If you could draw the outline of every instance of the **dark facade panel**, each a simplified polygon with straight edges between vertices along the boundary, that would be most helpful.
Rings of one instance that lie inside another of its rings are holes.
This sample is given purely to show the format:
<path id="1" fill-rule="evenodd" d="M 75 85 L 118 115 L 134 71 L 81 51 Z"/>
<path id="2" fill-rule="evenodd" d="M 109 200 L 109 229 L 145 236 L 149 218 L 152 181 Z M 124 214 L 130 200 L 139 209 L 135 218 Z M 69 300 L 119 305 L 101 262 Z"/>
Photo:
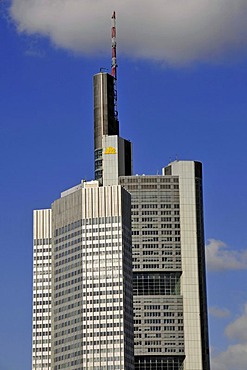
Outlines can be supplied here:
<path id="1" fill-rule="evenodd" d="M 94 76 L 94 149 L 96 150 L 102 148 L 102 135 L 119 135 L 119 123 L 115 116 L 114 95 L 114 78 L 110 75 L 106 73 L 100 73 Z"/>

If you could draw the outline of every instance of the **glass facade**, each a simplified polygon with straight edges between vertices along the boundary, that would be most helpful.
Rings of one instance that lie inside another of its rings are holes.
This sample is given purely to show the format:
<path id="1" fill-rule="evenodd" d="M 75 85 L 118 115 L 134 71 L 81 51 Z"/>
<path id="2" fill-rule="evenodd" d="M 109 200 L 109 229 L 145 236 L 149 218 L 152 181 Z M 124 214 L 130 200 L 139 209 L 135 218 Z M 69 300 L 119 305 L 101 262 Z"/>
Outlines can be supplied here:
<path id="1" fill-rule="evenodd" d="M 180 223 L 179 180 L 177 176 L 132 176 L 120 178 L 120 184 L 131 193 L 132 205 L 132 236 L 134 313 L 134 323 L 135 343 L 134 347 L 135 357 L 135 369 L 183 369 L 183 360 L 185 353 L 183 319 L 183 299 L 180 289 L 180 281 L 182 272 L 181 257 Z"/>

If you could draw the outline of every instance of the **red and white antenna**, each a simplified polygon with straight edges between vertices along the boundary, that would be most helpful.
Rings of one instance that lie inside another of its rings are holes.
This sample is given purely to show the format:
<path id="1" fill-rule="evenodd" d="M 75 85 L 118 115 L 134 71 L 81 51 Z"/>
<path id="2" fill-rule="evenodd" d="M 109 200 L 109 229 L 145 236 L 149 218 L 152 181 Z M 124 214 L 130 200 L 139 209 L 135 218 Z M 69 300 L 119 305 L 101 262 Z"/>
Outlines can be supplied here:
<path id="1" fill-rule="evenodd" d="M 114 78 L 117 79 L 117 61 L 116 45 L 117 47 L 116 38 L 116 15 L 115 10 L 112 15 L 112 51 L 112 69 L 111 73 Z"/>
<path id="2" fill-rule="evenodd" d="M 116 15 L 115 10 L 112 15 L 112 27 L 111 31 L 112 35 L 112 56 L 111 75 L 113 76 L 114 80 L 114 112 L 115 120 L 118 121 L 118 117 L 117 100 L 117 55 L 116 48 L 117 44 L 116 39 Z"/>

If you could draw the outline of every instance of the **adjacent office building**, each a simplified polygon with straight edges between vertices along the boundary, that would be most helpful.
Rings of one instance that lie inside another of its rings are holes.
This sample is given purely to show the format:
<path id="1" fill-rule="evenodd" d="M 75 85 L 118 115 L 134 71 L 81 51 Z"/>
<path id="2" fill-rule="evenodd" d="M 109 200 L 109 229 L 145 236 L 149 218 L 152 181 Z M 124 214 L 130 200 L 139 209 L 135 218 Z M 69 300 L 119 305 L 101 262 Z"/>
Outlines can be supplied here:
<path id="1" fill-rule="evenodd" d="M 131 193 L 132 205 L 132 245 L 133 269 L 134 323 L 134 334 L 135 370 L 209 370 L 209 351 L 208 344 L 204 246 L 203 223 L 202 190 L 202 168 L 201 163 L 192 161 L 175 161 L 163 170 L 163 176 L 138 176 L 120 177 L 120 184 Z"/>
<path id="2" fill-rule="evenodd" d="M 202 163 L 191 161 L 176 161 L 169 164 L 159 176 L 134 176 L 132 172 L 132 144 L 119 136 L 119 126 L 115 103 L 114 87 L 114 77 L 104 72 L 94 75 L 94 132 L 95 180 L 82 183 L 62 193 L 60 198 L 52 204 L 51 209 L 34 211 L 34 273 L 33 306 L 33 370 L 85 369 L 92 370 L 209 370 L 208 334 L 203 223 L 202 182 Z"/>

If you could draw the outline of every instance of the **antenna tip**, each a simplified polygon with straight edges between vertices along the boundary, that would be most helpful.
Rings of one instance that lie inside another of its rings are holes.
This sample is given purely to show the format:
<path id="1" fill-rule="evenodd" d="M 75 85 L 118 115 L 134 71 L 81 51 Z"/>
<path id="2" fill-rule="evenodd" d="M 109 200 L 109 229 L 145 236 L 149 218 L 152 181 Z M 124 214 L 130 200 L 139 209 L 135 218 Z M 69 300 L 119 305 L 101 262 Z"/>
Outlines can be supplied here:
<path id="1" fill-rule="evenodd" d="M 116 14 L 114 10 L 112 16 L 112 19 L 115 19 L 116 18 Z"/>

